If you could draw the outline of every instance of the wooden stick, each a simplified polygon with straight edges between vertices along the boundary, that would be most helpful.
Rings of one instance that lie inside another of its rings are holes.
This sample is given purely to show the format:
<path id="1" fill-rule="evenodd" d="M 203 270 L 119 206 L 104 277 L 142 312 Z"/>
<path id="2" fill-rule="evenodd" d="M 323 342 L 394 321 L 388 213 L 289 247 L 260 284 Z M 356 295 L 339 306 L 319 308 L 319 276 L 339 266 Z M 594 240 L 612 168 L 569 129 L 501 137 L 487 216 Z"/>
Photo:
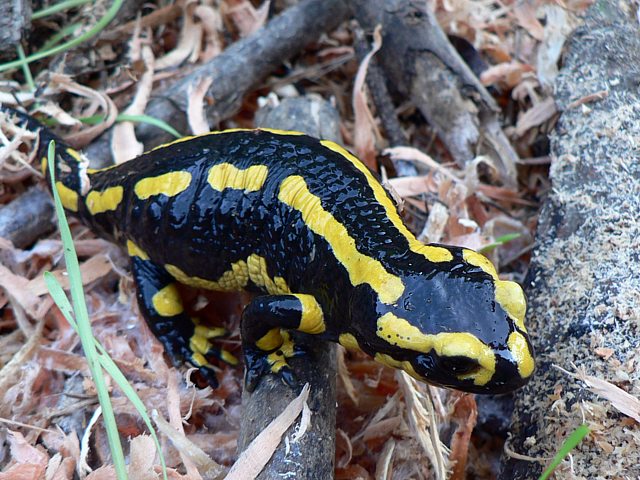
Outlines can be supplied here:
<path id="1" fill-rule="evenodd" d="M 308 352 L 307 356 L 290 361 L 301 387 L 306 383 L 310 384 L 309 406 L 312 413 L 310 427 L 301 439 L 287 447 L 283 440 L 258 479 L 293 478 L 333 479 L 334 473 L 336 400 L 336 345 L 320 341 L 310 336 L 298 335 L 295 341 L 304 345 Z M 334 139 L 339 138 L 339 120 L 337 112 L 325 101 L 313 96 L 287 99 L 272 111 L 258 116 L 263 119 L 259 126 L 282 129 L 295 129 L 313 136 Z M 243 392 L 242 404 L 243 412 L 238 448 L 241 452 L 299 393 L 283 383 L 280 379 L 272 375 L 266 375 L 253 393 Z M 286 435 L 290 436 L 295 426 L 295 422 Z"/>

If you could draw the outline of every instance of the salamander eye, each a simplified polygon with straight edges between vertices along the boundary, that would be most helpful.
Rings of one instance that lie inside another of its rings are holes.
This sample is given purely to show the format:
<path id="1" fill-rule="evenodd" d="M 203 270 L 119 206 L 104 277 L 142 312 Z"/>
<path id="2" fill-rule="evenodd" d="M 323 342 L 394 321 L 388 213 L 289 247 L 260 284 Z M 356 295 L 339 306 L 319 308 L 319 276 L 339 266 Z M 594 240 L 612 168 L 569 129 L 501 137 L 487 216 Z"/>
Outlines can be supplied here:
<path id="1" fill-rule="evenodd" d="M 454 357 L 440 357 L 439 362 L 441 367 L 457 375 L 464 375 L 472 373 L 476 371 L 480 367 L 477 361 L 473 360 L 469 358 L 460 356 Z"/>

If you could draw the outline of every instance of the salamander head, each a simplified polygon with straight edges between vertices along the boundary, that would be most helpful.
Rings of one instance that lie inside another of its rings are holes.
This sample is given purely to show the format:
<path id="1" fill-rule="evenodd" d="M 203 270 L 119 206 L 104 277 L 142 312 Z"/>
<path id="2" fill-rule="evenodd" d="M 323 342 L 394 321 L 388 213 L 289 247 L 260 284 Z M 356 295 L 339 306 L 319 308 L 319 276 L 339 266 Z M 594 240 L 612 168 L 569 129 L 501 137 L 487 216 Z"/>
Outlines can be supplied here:
<path id="1" fill-rule="evenodd" d="M 379 362 L 404 370 L 415 377 L 429 383 L 475 393 L 502 393 L 514 390 L 525 384 L 531 376 L 535 365 L 532 348 L 524 323 L 526 300 L 521 287 L 515 282 L 499 280 L 493 265 L 483 256 L 470 250 L 449 247 L 454 259 L 441 265 L 430 262 L 424 266 L 424 273 L 413 273 L 403 277 L 404 293 L 395 305 L 378 305 L 377 338 L 384 341 L 375 357 Z"/>

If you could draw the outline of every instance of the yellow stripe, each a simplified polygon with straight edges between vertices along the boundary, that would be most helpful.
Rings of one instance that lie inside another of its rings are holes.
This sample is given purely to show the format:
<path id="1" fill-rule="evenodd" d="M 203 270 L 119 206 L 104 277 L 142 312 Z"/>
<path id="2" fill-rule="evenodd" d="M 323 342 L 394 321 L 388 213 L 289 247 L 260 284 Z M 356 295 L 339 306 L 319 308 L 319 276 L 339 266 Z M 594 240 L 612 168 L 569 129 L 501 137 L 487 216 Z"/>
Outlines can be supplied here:
<path id="1" fill-rule="evenodd" d="M 169 284 L 154 294 L 152 298 L 152 303 L 157 313 L 162 316 L 167 317 L 177 315 L 183 312 L 182 302 L 175 284 Z"/>
<path id="2" fill-rule="evenodd" d="M 495 299 L 514 322 L 518 329 L 525 333 L 527 332 L 524 322 L 526 311 L 526 299 L 521 286 L 514 282 L 510 281 L 497 281 L 495 284 Z"/>
<path id="3" fill-rule="evenodd" d="M 149 260 L 149 258 L 147 254 L 139 247 L 133 242 L 129 240 L 127 240 L 126 245 L 129 256 L 133 257 L 134 256 L 138 257 L 143 260 Z"/>
<path id="4" fill-rule="evenodd" d="M 291 293 L 286 281 L 281 277 L 276 277 L 272 279 L 268 274 L 266 260 L 262 257 L 256 254 L 251 254 L 247 260 L 248 272 L 249 278 L 256 286 L 264 288 L 270 294 L 280 294 Z"/>
<path id="5" fill-rule="evenodd" d="M 257 347 L 264 351 L 270 351 L 274 350 L 282 345 L 283 339 L 280 328 L 274 328 L 270 330 L 262 337 L 255 343 Z"/>
<path id="6" fill-rule="evenodd" d="M 41 171 L 44 176 L 48 175 L 47 174 L 48 159 L 47 156 L 43 156 L 41 162 Z"/>
<path id="7" fill-rule="evenodd" d="M 293 131 L 276 129 L 260 127 L 258 130 L 264 131 L 279 135 L 294 136 L 300 136 L 305 135 L 305 133 L 297 131 Z"/>
<path id="8" fill-rule="evenodd" d="M 181 283 L 195 287 L 218 291 L 237 291 L 242 290 L 246 287 L 249 277 L 247 263 L 242 260 L 231 264 L 231 269 L 223 273 L 219 279 L 215 281 L 209 280 L 194 276 L 189 276 L 176 266 L 168 264 L 164 266 L 168 273 Z"/>
<path id="9" fill-rule="evenodd" d="M 525 337 L 519 332 L 512 332 L 509 336 L 507 343 L 510 351 L 517 365 L 518 371 L 522 378 L 527 378 L 533 373 L 535 366 L 535 361 L 532 355 Z"/>
<path id="10" fill-rule="evenodd" d="M 486 273 L 493 277 L 494 280 L 498 281 L 499 279 L 497 272 L 494 266 L 490 260 L 483 255 L 472 250 L 464 249 L 463 252 L 463 259 L 468 263 L 472 265 L 476 266 L 480 268 Z"/>
<path id="11" fill-rule="evenodd" d="M 319 334 L 326 331 L 326 325 L 324 321 L 323 311 L 317 301 L 312 295 L 304 294 L 294 294 L 300 301 L 302 305 L 302 311 L 300 324 L 297 330 L 309 334 Z"/>
<path id="12" fill-rule="evenodd" d="M 349 350 L 361 350 L 358 342 L 354 335 L 350 333 L 344 333 L 339 335 L 339 343 L 344 347 Z"/>
<path id="13" fill-rule="evenodd" d="M 416 239 L 414 235 L 409 231 L 402 221 L 395 206 L 380 183 L 362 162 L 344 148 L 334 142 L 325 140 L 319 142 L 327 148 L 341 155 L 354 165 L 364 176 L 373 192 L 378 203 L 382 205 L 385 210 L 387 216 L 396 228 L 407 240 L 412 251 L 421 255 L 431 262 L 447 262 L 453 259 L 451 252 L 445 248 L 439 246 L 425 245 Z"/>
<path id="14" fill-rule="evenodd" d="M 243 170 L 239 169 L 230 163 L 223 163 L 211 167 L 207 179 L 212 188 L 219 191 L 229 188 L 247 191 L 257 191 L 261 189 L 266 179 L 268 172 L 268 167 L 264 165 L 255 165 Z"/>
<path id="15" fill-rule="evenodd" d="M 139 199 L 144 200 L 152 196 L 159 195 L 165 195 L 169 197 L 175 196 L 188 188 L 191 182 L 192 177 L 191 173 L 183 171 L 176 171 L 163 174 L 158 176 L 141 179 L 136 184 L 134 188 L 135 194 Z"/>
<path id="16" fill-rule="evenodd" d="M 387 304 L 391 304 L 398 300 L 404 291 L 404 286 L 400 278 L 389 273 L 378 260 L 362 254 L 357 250 L 355 241 L 349 234 L 346 228 L 322 207 L 320 198 L 309 192 L 307 185 L 301 176 L 291 176 L 282 181 L 278 197 L 280 201 L 290 206 L 301 213 L 304 222 L 313 232 L 322 237 L 329 243 L 336 258 L 345 268 L 353 285 L 368 284 L 375 291 L 382 302 Z"/>
<path id="17" fill-rule="evenodd" d="M 93 215 L 116 209 L 122 200 L 124 190 L 122 186 L 117 186 L 113 187 L 109 187 L 103 191 L 90 191 L 86 198 L 86 204 L 89 211 Z"/>
<path id="18" fill-rule="evenodd" d="M 411 376 L 416 379 L 423 382 L 427 380 L 424 377 L 418 374 L 415 370 L 412 364 L 408 361 L 400 361 L 395 359 L 389 355 L 380 353 L 375 353 L 374 360 L 384 365 L 394 368 L 403 370 Z"/>
<path id="19" fill-rule="evenodd" d="M 82 162 L 83 160 L 81 155 L 78 151 L 70 147 L 66 149 L 66 151 L 67 153 L 78 162 Z"/>
<path id="20" fill-rule="evenodd" d="M 462 379 L 472 379 L 476 385 L 485 385 L 492 377 L 495 371 L 496 358 L 492 349 L 472 334 L 467 332 L 445 332 L 437 334 L 425 334 L 406 320 L 389 312 L 379 318 L 377 322 L 377 335 L 391 345 L 417 352 L 428 353 L 433 350 L 441 357 L 451 357 L 460 356 L 470 358 L 477 361 L 482 368 L 477 372 L 458 377 Z"/>
<path id="21" fill-rule="evenodd" d="M 56 189 L 60 198 L 62 204 L 64 208 L 70 211 L 77 212 L 78 210 L 78 201 L 79 197 L 78 193 L 73 190 L 65 185 L 60 181 L 56 181 Z"/>

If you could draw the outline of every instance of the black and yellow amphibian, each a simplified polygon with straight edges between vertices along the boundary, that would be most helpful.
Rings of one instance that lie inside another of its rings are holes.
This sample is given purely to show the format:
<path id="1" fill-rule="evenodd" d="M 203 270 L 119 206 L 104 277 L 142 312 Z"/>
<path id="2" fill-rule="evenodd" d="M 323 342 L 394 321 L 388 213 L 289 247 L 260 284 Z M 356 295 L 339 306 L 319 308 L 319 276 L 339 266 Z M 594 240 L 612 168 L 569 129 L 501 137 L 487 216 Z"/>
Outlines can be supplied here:
<path id="1" fill-rule="evenodd" d="M 522 386 L 534 372 L 533 352 L 524 323 L 526 304 L 522 289 L 516 283 L 500 280 L 492 264 L 484 256 L 464 248 L 421 244 L 405 227 L 392 200 L 367 167 L 339 145 L 297 133 L 263 129 L 259 130 L 231 130 L 186 138 L 152 150 L 125 164 L 98 171 L 88 169 L 86 161 L 76 152 L 58 142 L 56 162 L 56 186 L 66 209 L 74 213 L 100 235 L 114 240 L 128 248 L 142 314 L 169 352 L 196 365 L 213 384 L 216 379 L 207 359 L 213 355 L 233 363 L 233 358 L 210 343 L 220 332 L 199 325 L 185 313 L 175 282 L 221 291 L 249 290 L 259 293 L 244 310 L 241 326 L 248 385 L 251 389 L 266 371 L 291 379 L 287 359 L 297 352 L 287 331 L 294 330 L 365 352 L 381 362 L 432 384 L 478 393 L 503 393 Z M 41 144 L 45 146 L 52 134 L 41 130 Z"/>

